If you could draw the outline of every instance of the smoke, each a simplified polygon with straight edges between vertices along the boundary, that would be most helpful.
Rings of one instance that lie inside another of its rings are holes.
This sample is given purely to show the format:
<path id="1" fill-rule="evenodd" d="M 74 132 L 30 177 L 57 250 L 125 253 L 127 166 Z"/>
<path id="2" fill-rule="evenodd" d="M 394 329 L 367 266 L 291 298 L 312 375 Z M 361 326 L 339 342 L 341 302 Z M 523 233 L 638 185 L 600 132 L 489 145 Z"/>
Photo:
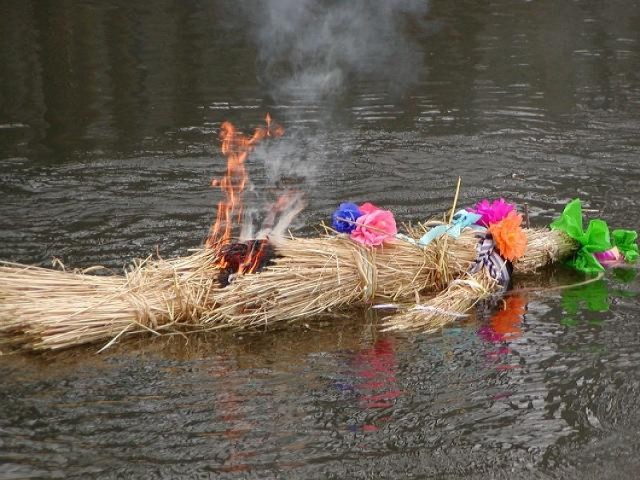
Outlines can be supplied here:
<path id="1" fill-rule="evenodd" d="M 268 185 L 284 188 L 294 185 L 304 178 L 313 178 L 318 172 L 318 167 L 313 160 L 313 154 L 320 148 L 316 145 L 319 139 L 312 136 L 304 137 L 294 132 L 272 142 L 260 144 L 252 153 L 252 159 L 263 166 L 265 179 Z"/>
<path id="2" fill-rule="evenodd" d="M 262 223 L 261 235 L 280 235 L 303 206 L 302 199 L 289 192 L 306 190 L 327 162 L 326 143 L 316 129 L 315 133 L 289 128 L 288 124 L 303 125 L 299 116 L 312 114 L 316 121 L 328 112 L 318 104 L 331 108 L 353 86 L 356 91 L 368 90 L 370 84 L 377 91 L 401 96 L 418 79 L 423 70 L 423 50 L 416 40 L 424 24 L 428 6 L 427 0 L 245 0 L 228 3 L 226 28 L 245 29 L 256 47 L 258 79 L 275 104 L 274 114 L 287 116 L 276 120 L 285 121 L 286 137 L 259 144 L 251 154 L 252 163 L 260 165 L 263 178 L 256 185 L 267 184 L 267 189 L 255 188 L 248 193 L 241 238 L 255 238 L 254 225 Z M 279 197 L 283 193 L 285 198 L 296 199 L 287 204 L 266 202 L 266 197 Z"/>
<path id="3" fill-rule="evenodd" d="M 260 168 L 251 170 L 257 177 L 258 184 L 267 188 L 258 188 L 250 181 L 244 200 L 245 208 L 241 239 L 262 237 L 255 235 L 254 225 L 262 223 L 260 235 L 274 238 L 283 234 L 285 228 L 291 226 L 296 214 L 300 212 L 305 202 L 297 192 L 301 190 L 316 177 L 318 170 L 314 155 L 319 147 L 315 143 L 319 140 L 315 137 L 302 138 L 298 136 L 288 137 L 282 137 L 266 141 L 258 145 L 250 154 L 251 165 Z M 295 200 L 290 203 L 283 203 L 284 199 Z M 278 223 L 275 222 L 275 214 L 279 215 Z"/>
<path id="4" fill-rule="evenodd" d="M 422 68 L 422 50 L 409 33 L 412 27 L 420 24 L 428 10 L 428 2 L 424 0 L 263 0 L 253 3 L 249 13 L 258 53 L 258 74 L 276 101 L 291 98 L 312 102 L 328 99 L 344 91 L 350 82 L 365 81 L 383 82 L 388 90 L 399 94 L 417 80 Z"/>

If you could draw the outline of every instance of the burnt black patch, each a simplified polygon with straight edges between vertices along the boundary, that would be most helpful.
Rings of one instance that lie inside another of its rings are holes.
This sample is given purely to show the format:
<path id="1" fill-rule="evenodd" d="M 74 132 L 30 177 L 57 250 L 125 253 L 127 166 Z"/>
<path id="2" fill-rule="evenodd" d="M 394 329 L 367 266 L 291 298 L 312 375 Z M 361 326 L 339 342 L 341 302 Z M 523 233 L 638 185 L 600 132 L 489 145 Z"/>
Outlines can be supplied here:
<path id="1" fill-rule="evenodd" d="M 218 279 L 221 286 L 225 287 L 231 283 L 236 274 L 240 271 L 241 266 L 244 272 L 248 270 L 252 273 L 259 272 L 267 266 L 273 263 L 273 261 L 277 256 L 276 252 L 272 245 L 266 240 L 250 240 L 246 242 L 237 242 L 228 244 L 222 247 L 220 253 L 221 258 L 220 262 L 227 265 L 219 274 Z"/>

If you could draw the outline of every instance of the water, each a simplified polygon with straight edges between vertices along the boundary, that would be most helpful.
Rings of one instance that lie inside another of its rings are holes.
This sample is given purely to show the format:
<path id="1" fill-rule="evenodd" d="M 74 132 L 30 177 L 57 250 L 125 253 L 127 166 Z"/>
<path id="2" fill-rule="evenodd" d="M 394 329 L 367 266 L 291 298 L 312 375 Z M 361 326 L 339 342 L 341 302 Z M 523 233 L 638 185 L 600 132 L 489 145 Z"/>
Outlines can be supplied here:
<path id="1" fill-rule="evenodd" d="M 0 253 L 1 259 L 48 266 L 53 256 L 76 268 L 100 263 L 114 269 L 157 250 L 166 257 L 181 255 L 204 240 L 219 196 L 208 184 L 224 170 L 217 137 L 220 121 L 230 120 L 246 131 L 261 123 L 267 110 L 286 128 L 287 136 L 260 149 L 249 161 L 255 206 L 285 185 L 305 190 L 309 205 L 295 226 L 300 235 L 310 234 L 341 200 L 370 201 L 391 208 L 402 221 L 416 221 L 441 212 L 450 205 L 457 177 L 462 176 L 461 205 L 497 195 L 528 204 L 533 224 L 546 225 L 573 196 L 614 226 L 639 229 L 640 177 L 637 170 L 640 93 L 640 7 L 633 1 L 519 2 L 431 1 L 428 11 L 408 9 L 413 16 L 383 27 L 379 58 L 369 49 L 362 50 L 366 69 L 345 53 L 312 58 L 321 67 L 339 67 L 333 90 L 318 93 L 315 83 L 288 83 L 301 66 L 287 63 L 288 49 L 266 49 L 270 17 L 224 1 L 101 2 L 4 2 L 0 7 Z M 4 356 L 0 362 L 0 478 L 425 478 L 637 478 L 640 408 L 639 284 L 632 271 L 610 272 L 602 282 L 580 289 L 527 295 L 525 319 L 496 318 L 490 309 L 438 335 L 391 335 L 379 332 L 375 313 L 357 311 L 328 322 L 260 335 L 132 339 L 99 356 L 90 347 L 44 356 Z M 527 282 L 529 287 L 577 281 L 576 275 L 560 270 Z M 300 31 L 290 51 L 307 39 Z M 335 41 L 349 40 L 348 30 Z"/>

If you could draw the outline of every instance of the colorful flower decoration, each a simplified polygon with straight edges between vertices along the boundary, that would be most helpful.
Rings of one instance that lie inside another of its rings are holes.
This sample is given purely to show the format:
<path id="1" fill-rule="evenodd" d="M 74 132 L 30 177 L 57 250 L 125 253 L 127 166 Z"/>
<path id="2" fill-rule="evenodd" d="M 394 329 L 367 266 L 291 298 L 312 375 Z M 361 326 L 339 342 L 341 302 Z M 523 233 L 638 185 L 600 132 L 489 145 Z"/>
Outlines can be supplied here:
<path id="1" fill-rule="evenodd" d="M 475 207 L 468 209 L 468 210 L 477 214 L 481 215 L 481 219 L 477 223 L 488 228 L 491 224 L 497 223 L 504 219 L 509 213 L 514 212 L 516 208 L 514 204 L 507 203 L 503 198 L 501 198 L 490 203 L 489 200 L 485 199 L 475 205 Z"/>
<path id="2" fill-rule="evenodd" d="M 369 202 L 365 202 L 364 204 L 360 205 L 359 210 L 364 214 L 368 214 L 380 209 L 380 208 Z"/>
<path id="3" fill-rule="evenodd" d="M 636 231 L 617 229 L 612 232 L 612 242 L 614 246 L 618 248 L 620 252 L 624 257 L 627 262 L 633 262 L 639 257 L 639 251 L 637 243 L 637 239 L 638 235 Z"/>
<path id="4" fill-rule="evenodd" d="M 397 228 L 395 220 L 392 213 L 388 210 L 376 209 L 359 217 L 356 221 L 356 227 L 351 233 L 351 238 L 357 242 L 367 246 L 375 246 L 380 245 L 385 242 L 394 239 L 397 232 Z"/>
<path id="5" fill-rule="evenodd" d="M 596 274 L 604 270 L 603 264 L 608 266 L 617 264 L 623 258 L 630 263 L 638 258 L 637 232 L 629 230 L 615 230 L 610 233 L 606 222 L 599 219 L 591 219 L 585 232 L 583 225 L 581 203 L 579 199 L 575 199 L 568 203 L 560 217 L 552 222 L 550 226 L 551 230 L 558 230 L 564 232 L 581 246 L 574 258 L 569 261 L 569 265 L 580 271 L 589 274 Z"/>
<path id="6" fill-rule="evenodd" d="M 422 246 L 427 246 L 434 240 L 445 234 L 457 239 L 465 228 L 470 227 L 480 230 L 484 230 L 484 228 L 475 224 L 481 219 L 481 215 L 465 210 L 459 210 L 453 217 L 451 223 L 436 226 L 428 230 L 417 242 Z"/>
<path id="7" fill-rule="evenodd" d="M 354 203 L 341 203 L 339 207 L 332 213 L 332 226 L 338 233 L 351 233 L 356 227 L 356 220 L 365 213 Z"/>
<path id="8" fill-rule="evenodd" d="M 618 247 L 614 247 L 606 251 L 602 252 L 597 252 L 593 254 L 595 258 L 600 264 L 604 266 L 608 266 L 616 264 L 621 262 L 624 258 L 621 254 Z"/>
<path id="9" fill-rule="evenodd" d="M 593 255 L 595 253 L 604 252 L 612 248 L 608 226 L 603 220 L 597 219 L 593 219 L 590 221 L 586 231 L 584 229 L 580 199 L 575 199 L 568 203 L 560 217 L 552 222 L 550 226 L 551 230 L 557 230 L 562 231 L 579 244 L 580 248 L 574 258 L 569 261 L 569 265 L 578 270 L 588 274 L 596 274 L 604 270 L 603 267 Z"/>
<path id="10" fill-rule="evenodd" d="M 332 226 L 337 232 L 341 233 L 350 234 L 352 240 L 367 246 L 377 246 L 383 243 L 394 239 L 397 234 L 397 227 L 392 212 L 381 209 L 369 202 L 367 202 L 359 206 L 354 203 L 347 202 L 342 204 L 332 213 Z"/>
<path id="11" fill-rule="evenodd" d="M 522 220 L 522 216 L 511 210 L 502 220 L 496 223 L 490 224 L 489 231 L 493 237 L 501 256 L 510 261 L 515 261 L 525 253 L 527 244 L 527 237 L 521 227 Z"/>

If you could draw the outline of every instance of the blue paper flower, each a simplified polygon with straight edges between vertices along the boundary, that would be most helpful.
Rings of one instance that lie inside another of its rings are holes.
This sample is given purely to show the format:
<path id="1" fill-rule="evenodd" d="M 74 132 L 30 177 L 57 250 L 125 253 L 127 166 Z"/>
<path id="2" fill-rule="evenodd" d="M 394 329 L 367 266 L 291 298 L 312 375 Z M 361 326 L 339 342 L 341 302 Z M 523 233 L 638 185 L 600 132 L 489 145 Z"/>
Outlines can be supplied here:
<path id="1" fill-rule="evenodd" d="M 363 215 L 358 206 L 353 203 L 341 203 L 339 207 L 332 213 L 332 226 L 338 233 L 351 233 L 356 227 L 355 223 L 356 219 Z"/>

